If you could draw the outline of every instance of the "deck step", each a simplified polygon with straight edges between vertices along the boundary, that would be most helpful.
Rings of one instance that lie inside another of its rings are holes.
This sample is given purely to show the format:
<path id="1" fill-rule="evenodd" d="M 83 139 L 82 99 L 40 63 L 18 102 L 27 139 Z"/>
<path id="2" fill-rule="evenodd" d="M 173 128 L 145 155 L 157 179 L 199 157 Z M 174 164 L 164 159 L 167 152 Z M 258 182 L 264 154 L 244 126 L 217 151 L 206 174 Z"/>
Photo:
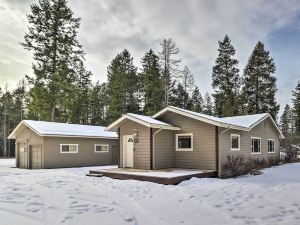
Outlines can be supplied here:
<path id="1" fill-rule="evenodd" d="M 104 175 L 102 174 L 88 173 L 90 174 L 86 174 L 86 176 L 97 177 L 101 177 Z"/>

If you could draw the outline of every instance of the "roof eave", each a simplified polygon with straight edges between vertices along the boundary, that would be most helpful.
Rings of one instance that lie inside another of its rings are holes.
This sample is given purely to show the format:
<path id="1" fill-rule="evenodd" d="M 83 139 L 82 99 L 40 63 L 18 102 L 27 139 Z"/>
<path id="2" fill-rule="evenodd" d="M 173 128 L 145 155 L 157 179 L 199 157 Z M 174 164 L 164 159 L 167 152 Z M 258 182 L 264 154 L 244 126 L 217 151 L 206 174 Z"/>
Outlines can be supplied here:
<path id="1" fill-rule="evenodd" d="M 48 137 L 70 137 L 85 138 L 93 138 L 98 139 L 96 138 L 103 139 L 118 139 L 118 137 L 114 137 L 102 136 L 96 136 L 80 135 L 70 135 L 54 134 L 43 134 L 39 136 Z"/>
<path id="2" fill-rule="evenodd" d="M 173 126 L 161 125 L 154 124 L 150 124 L 150 127 L 153 128 L 161 129 L 170 130 L 181 130 L 181 128 Z"/>

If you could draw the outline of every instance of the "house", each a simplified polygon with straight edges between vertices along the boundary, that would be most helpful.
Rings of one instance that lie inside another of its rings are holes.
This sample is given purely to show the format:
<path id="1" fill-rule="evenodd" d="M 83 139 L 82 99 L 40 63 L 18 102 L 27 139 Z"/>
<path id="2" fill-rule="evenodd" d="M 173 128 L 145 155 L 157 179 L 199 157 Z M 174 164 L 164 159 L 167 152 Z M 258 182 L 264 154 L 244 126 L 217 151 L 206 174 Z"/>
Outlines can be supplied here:
<path id="1" fill-rule="evenodd" d="M 117 133 L 105 131 L 105 127 L 60 123 L 39 121 L 27 120 L 23 120 L 13 131 L 8 138 L 16 140 L 16 166 L 20 168 L 30 168 L 34 169 L 39 168 L 54 168 L 67 167 L 90 166 L 116 164 L 118 155 L 118 144 Z"/>
<path id="2" fill-rule="evenodd" d="M 111 124 L 105 129 L 108 131 L 117 131 L 119 137 L 120 149 L 118 166 L 122 168 L 126 167 L 140 169 L 154 170 L 168 168 L 183 168 L 192 169 L 213 170 L 217 171 L 219 177 L 222 175 L 222 166 L 225 162 L 228 155 L 240 155 L 257 159 L 267 159 L 270 157 L 279 158 L 279 141 L 283 136 L 280 130 L 270 115 L 266 113 L 260 114 L 220 118 L 190 111 L 171 106 L 168 106 L 151 117 L 129 113 L 126 114 Z"/>

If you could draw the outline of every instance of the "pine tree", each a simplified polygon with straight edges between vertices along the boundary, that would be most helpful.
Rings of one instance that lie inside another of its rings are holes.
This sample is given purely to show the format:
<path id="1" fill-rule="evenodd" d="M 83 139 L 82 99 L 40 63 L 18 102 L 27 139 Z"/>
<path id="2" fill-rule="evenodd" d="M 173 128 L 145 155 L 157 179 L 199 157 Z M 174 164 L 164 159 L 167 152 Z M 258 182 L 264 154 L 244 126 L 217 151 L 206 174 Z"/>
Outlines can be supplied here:
<path id="1" fill-rule="evenodd" d="M 96 84 L 92 86 L 90 93 L 90 105 L 89 109 L 90 113 L 90 120 L 92 125 L 99 125 L 104 126 L 108 125 L 106 120 L 107 116 L 107 103 L 108 99 L 107 92 L 107 84 L 105 83 L 100 84 L 98 81 Z"/>
<path id="2" fill-rule="evenodd" d="M 275 73 L 276 69 L 274 61 L 271 57 L 268 50 L 266 51 L 262 42 L 258 42 L 255 47 L 249 59 L 244 71 L 244 80 L 243 92 L 244 92 L 247 104 L 247 114 L 260 113 L 270 113 L 276 122 L 279 106 L 276 100 L 276 94 L 277 90 Z"/>
<path id="3" fill-rule="evenodd" d="M 28 77 L 29 84 L 34 86 L 29 93 L 29 115 L 36 119 L 49 120 L 53 121 L 58 120 L 63 121 L 68 120 L 71 113 L 72 101 L 69 100 L 74 98 L 76 89 L 76 81 L 80 75 L 80 70 L 78 66 L 84 59 L 84 53 L 81 46 L 78 41 L 77 34 L 80 23 L 80 18 L 75 18 L 72 11 L 67 4 L 67 0 L 39 0 L 38 4 L 31 4 L 31 13 L 27 16 L 29 24 L 29 30 L 25 35 L 25 40 L 22 46 L 26 49 L 33 52 L 34 61 L 33 66 L 34 77 Z"/>
<path id="4" fill-rule="evenodd" d="M 284 109 L 284 111 L 280 119 L 280 127 L 282 132 L 285 137 L 286 138 L 290 136 L 292 132 L 291 133 L 291 129 L 292 125 L 291 126 L 292 118 L 292 112 L 290 107 L 287 103 Z"/>
<path id="5" fill-rule="evenodd" d="M 144 97 L 144 107 L 143 112 L 147 115 L 152 115 L 161 109 L 162 109 L 164 96 L 163 83 L 160 71 L 159 58 L 153 51 L 154 50 L 150 49 L 141 60 L 142 68 L 140 75 L 142 82 L 142 90 Z"/>
<path id="6" fill-rule="evenodd" d="M 200 92 L 198 87 L 196 87 L 193 92 L 192 94 L 191 101 L 192 106 L 191 106 L 190 110 L 201 113 L 203 110 L 203 103 L 204 105 L 203 99 Z"/>
<path id="7" fill-rule="evenodd" d="M 187 92 L 185 91 L 183 86 L 179 83 L 180 84 L 177 84 L 176 88 L 173 88 L 170 97 L 170 104 L 173 106 L 178 107 L 183 109 L 187 109 L 187 104 L 185 103 L 189 102 L 189 96 Z"/>
<path id="8" fill-rule="evenodd" d="M 209 93 L 206 93 L 204 99 L 203 109 L 203 113 L 208 115 L 212 115 L 214 114 L 213 111 L 213 103 L 211 97 Z"/>
<path id="9" fill-rule="evenodd" d="M 71 119 L 70 119 L 72 123 L 88 124 L 90 122 L 89 119 L 89 105 L 90 101 L 89 101 L 91 86 L 91 72 L 85 70 L 82 60 L 81 62 L 80 60 L 78 67 L 78 72 L 79 72 L 78 76 L 75 81 L 76 87 L 75 85 L 74 91 L 75 95 L 73 99 L 72 112 L 71 110 L 70 116 L 71 114 Z"/>
<path id="10" fill-rule="evenodd" d="M 220 117 L 237 115 L 239 112 L 237 101 L 236 101 L 239 93 L 240 81 L 238 65 L 238 60 L 234 58 L 235 50 L 231 43 L 231 41 L 226 34 L 223 41 L 219 41 L 218 56 L 215 63 L 212 74 L 212 85 L 215 91 L 215 94 L 213 94 L 215 106 L 216 114 Z"/>
<path id="11" fill-rule="evenodd" d="M 138 97 L 140 85 L 140 80 L 137 74 L 137 70 L 133 63 L 133 59 L 127 49 L 125 49 L 114 58 L 108 68 L 108 75 L 107 92 L 109 97 L 108 102 L 108 119 L 109 123 L 114 121 L 127 112 L 136 113 L 140 111 L 139 105 L 139 101 Z"/>
<path id="12" fill-rule="evenodd" d="M 25 106 L 26 90 L 26 83 L 24 79 L 23 79 L 18 83 L 17 87 L 12 93 L 14 100 L 14 113 L 15 117 L 14 121 L 15 125 L 16 125 L 25 118 Z"/>
<path id="13" fill-rule="evenodd" d="M 182 71 L 179 70 L 178 66 L 182 59 L 178 59 L 175 57 L 179 54 L 179 50 L 176 46 L 175 42 L 171 39 L 170 38 L 168 39 L 164 39 L 161 43 L 162 50 L 160 53 L 160 57 L 161 63 L 162 73 L 164 88 L 164 106 L 168 106 L 170 102 L 169 101 L 170 94 L 172 91 L 172 85 L 174 81 L 174 80 Z"/>
<path id="14" fill-rule="evenodd" d="M 298 83 L 295 89 L 292 93 L 293 98 L 292 100 L 293 104 L 294 118 L 295 128 L 295 132 L 297 136 L 300 135 L 300 81 L 298 81 Z"/>
<path id="15" fill-rule="evenodd" d="M 12 122 L 14 118 L 14 105 L 12 93 L 8 91 L 7 85 L 6 84 L 4 92 L 2 95 L 2 100 L 1 98 L 3 112 L 2 110 L 1 112 L 2 116 L 1 122 L 2 120 L 2 128 L 1 126 L 2 132 L 2 155 L 5 157 L 7 157 L 11 155 L 11 149 L 10 140 L 7 139 L 7 137 L 12 130 Z"/>

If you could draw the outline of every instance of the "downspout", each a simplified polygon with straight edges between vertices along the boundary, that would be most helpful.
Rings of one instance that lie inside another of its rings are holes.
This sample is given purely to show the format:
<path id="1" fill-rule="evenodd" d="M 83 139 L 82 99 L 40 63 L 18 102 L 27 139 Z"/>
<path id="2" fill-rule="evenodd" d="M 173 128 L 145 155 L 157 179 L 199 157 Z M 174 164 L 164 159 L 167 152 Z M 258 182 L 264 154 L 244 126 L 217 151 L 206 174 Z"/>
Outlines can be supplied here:
<path id="1" fill-rule="evenodd" d="M 163 130 L 161 127 L 160 129 L 153 133 L 153 142 L 152 146 L 153 148 L 153 168 L 155 171 L 155 135 L 159 133 L 159 132 Z"/>
<path id="2" fill-rule="evenodd" d="M 216 132 L 217 137 L 217 141 L 218 140 L 216 144 L 219 146 L 217 146 L 218 164 L 217 173 L 218 173 L 217 175 L 220 179 L 221 175 L 221 171 L 222 169 L 221 166 L 222 168 L 221 159 L 220 143 L 219 139 L 220 141 L 220 136 L 232 128 L 229 127 L 227 128 L 219 133 L 220 132 Z M 217 131 L 220 129 L 216 129 Z"/>

